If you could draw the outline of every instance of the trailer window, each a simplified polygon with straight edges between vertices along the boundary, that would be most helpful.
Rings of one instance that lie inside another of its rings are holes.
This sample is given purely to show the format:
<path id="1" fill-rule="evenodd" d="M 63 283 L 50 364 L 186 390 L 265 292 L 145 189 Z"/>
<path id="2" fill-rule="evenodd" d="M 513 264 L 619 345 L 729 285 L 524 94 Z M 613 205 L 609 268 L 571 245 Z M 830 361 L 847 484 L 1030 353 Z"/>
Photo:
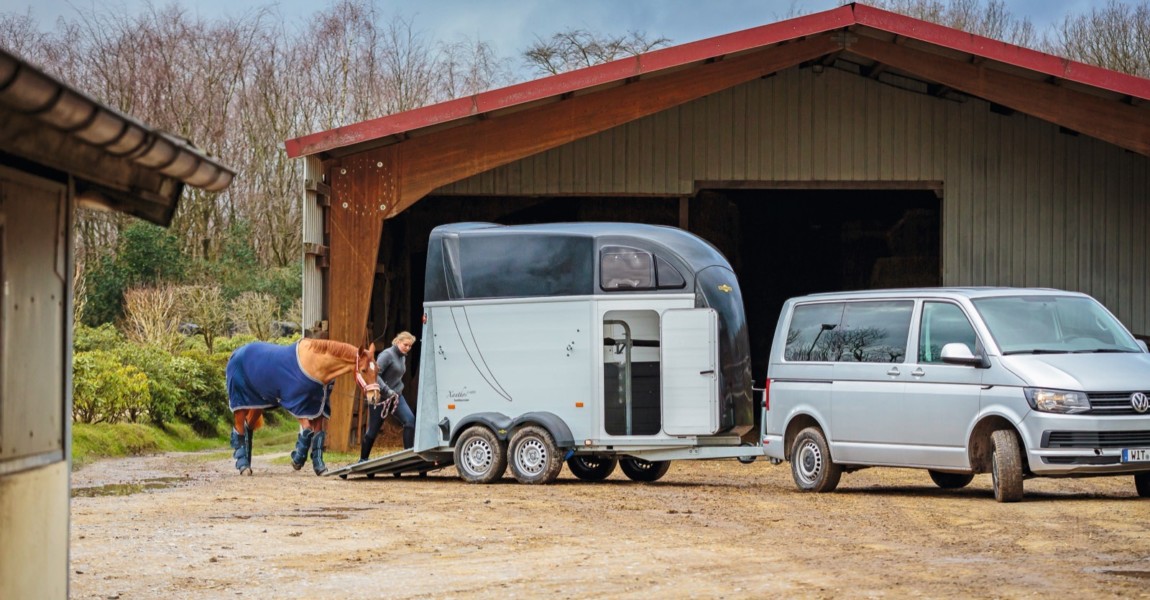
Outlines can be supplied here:
<path id="1" fill-rule="evenodd" d="M 592 293 L 593 269 L 593 241 L 587 237 L 544 235 L 475 235 L 461 237 L 459 267 L 463 298 L 533 297 L 587 295 Z"/>
<path id="2" fill-rule="evenodd" d="M 680 289 L 686 287 L 686 282 L 684 278 L 675 267 L 661 257 L 656 257 L 656 264 L 657 286 L 660 289 Z"/>
<path id="3" fill-rule="evenodd" d="M 653 257 L 649 252 L 633 248 L 620 246 L 605 246 L 600 253 L 600 270 L 601 288 L 607 291 L 638 290 L 649 290 L 655 288 Z"/>

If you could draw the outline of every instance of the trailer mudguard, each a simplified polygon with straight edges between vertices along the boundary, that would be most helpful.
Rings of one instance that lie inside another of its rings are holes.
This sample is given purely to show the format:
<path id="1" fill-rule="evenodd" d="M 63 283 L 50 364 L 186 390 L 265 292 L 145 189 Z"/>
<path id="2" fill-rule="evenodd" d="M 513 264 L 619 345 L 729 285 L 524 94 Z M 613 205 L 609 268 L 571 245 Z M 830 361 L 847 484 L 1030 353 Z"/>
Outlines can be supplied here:
<path id="1" fill-rule="evenodd" d="M 536 411 L 526 413 L 513 420 L 510 429 L 513 430 L 524 424 L 539 424 L 550 432 L 558 448 L 574 448 L 574 440 L 570 429 L 563 419 L 550 412 Z"/>
<path id="2" fill-rule="evenodd" d="M 461 432 L 471 425 L 477 423 L 484 425 L 492 430 L 500 440 L 506 441 L 512 429 L 512 419 L 505 415 L 495 412 L 481 412 L 474 413 L 463 418 L 455 425 L 451 438 L 451 444 L 454 445 Z"/>

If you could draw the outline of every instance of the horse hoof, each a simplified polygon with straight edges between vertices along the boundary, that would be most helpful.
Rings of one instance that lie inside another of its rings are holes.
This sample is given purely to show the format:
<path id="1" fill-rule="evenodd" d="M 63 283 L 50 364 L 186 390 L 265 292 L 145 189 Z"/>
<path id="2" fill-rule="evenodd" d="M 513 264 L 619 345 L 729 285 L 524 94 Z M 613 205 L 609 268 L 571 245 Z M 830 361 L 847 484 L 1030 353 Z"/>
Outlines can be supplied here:
<path id="1" fill-rule="evenodd" d="M 316 477 L 317 476 L 321 476 L 328 471 L 326 470 L 328 469 L 325 469 L 321 470 L 315 470 Z"/>
<path id="2" fill-rule="evenodd" d="M 246 467 L 240 470 L 240 474 L 241 476 L 245 475 L 249 476 L 253 475 L 253 471 L 250 467 Z"/>

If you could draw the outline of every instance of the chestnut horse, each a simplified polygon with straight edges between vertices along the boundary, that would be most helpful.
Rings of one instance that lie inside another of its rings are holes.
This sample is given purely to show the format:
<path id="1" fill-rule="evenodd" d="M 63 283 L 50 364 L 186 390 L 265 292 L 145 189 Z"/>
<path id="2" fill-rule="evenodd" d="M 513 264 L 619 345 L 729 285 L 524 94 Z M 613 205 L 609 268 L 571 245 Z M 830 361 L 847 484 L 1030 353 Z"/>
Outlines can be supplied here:
<path id="1" fill-rule="evenodd" d="M 357 382 L 371 404 L 378 402 L 380 394 L 374 357 L 374 344 L 364 349 L 342 342 L 305 338 L 289 346 L 282 346 L 264 342 L 253 342 L 235 349 L 225 369 L 230 408 L 235 416 L 230 445 L 235 449 L 236 467 L 242 475 L 251 475 L 252 441 L 254 431 L 262 425 L 263 410 L 277 406 L 282 407 L 299 420 L 301 427 L 295 449 L 291 454 L 293 468 L 300 470 L 310 455 L 316 475 L 322 475 L 326 470 L 323 454 L 327 422 L 330 415 L 329 399 L 333 380 L 341 375 L 355 371 Z"/>

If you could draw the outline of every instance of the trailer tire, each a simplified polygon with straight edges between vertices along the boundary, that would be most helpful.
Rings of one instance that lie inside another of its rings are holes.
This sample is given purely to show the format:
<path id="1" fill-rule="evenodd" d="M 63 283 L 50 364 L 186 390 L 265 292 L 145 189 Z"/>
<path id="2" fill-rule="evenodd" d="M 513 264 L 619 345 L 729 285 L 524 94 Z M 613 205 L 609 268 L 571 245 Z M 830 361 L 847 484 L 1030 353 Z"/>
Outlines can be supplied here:
<path id="1" fill-rule="evenodd" d="M 474 425 L 463 431 L 459 436 L 455 444 L 454 459 L 460 478 L 469 483 L 491 483 L 501 478 L 507 467 L 507 456 L 506 447 L 490 429 L 481 425 Z"/>
<path id="2" fill-rule="evenodd" d="M 567 465 L 572 474 L 581 481 L 594 482 L 603 481 L 613 473 L 619 461 L 617 457 L 604 457 L 589 455 L 582 456 L 576 455 L 567 460 Z"/>
<path id="3" fill-rule="evenodd" d="M 563 465 L 561 455 L 550 432 L 539 425 L 528 425 L 516 431 L 509 442 L 508 462 L 512 473 L 516 480 L 524 484 L 548 484 L 556 479 Z"/>
<path id="4" fill-rule="evenodd" d="M 670 461 L 648 461 L 636 458 L 624 458 L 620 460 L 620 466 L 627 477 L 633 481 L 640 482 L 654 482 L 660 479 L 668 472 L 670 465 Z"/>

